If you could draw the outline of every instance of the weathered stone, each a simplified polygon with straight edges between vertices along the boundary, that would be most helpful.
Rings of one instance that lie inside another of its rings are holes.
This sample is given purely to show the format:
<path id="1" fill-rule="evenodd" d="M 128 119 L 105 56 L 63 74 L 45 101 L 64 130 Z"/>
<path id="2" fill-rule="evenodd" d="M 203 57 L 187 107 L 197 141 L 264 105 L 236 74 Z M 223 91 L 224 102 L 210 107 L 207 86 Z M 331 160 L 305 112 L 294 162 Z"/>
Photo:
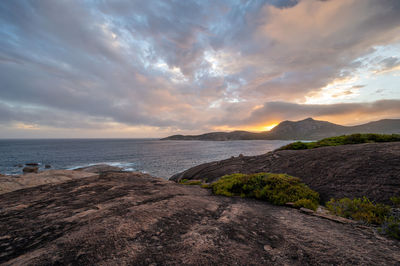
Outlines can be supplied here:
<path id="1" fill-rule="evenodd" d="M 100 164 L 96 165 L 75 169 L 75 171 L 79 171 L 95 173 L 99 173 L 114 172 L 118 172 L 123 171 L 123 169 L 119 167 L 107 165 L 108 164 Z"/>
<path id="2" fill-rule="evenodd" d="M 313 210 L 302 207 L 301 206 L 300 211 L 303 213 L 308 214 L 312 214 L 315 212 Z"/>
<path id="3" fill-rule="evenodd" d="M 57 264 L 80 265 L 140 265 L 144 264 L 169 265 L 371 265 L 396 265 L 400 259 L 400 242 L 381 237 L 370 228 L 363 228 L 335 222 L 312 215 L 307 215 L 291 208 L 271 205 L 265 202 L 249 199 L 213 196 L 210 191 L 196 186 L 187 186 L 137 173 L 107 173 L 57 184 L 50 184 L 16 191 L 0 195 L 0 264 L 11 265 L 52 265 Z"/>
<path id="4" fill-rule="evenodd" d="M 25 173 L 37 173 L 39 168 L 34 166 L 27 166 L 25 167 L 24 167 L 22 171 Z"/>
<path id="5" fill-rule="evenodd" d="M 75 179 L 87 177 L 92 176 L 98 176 L 98 174 L 78 171 L 64 170 L 49 170 L 36 173 L 25 173 L 22 175 L 6 175 L 0 176 L 0 194 L 22 189 L 41 185 L 50 183 L 55 184 L 68 181 Z"/>

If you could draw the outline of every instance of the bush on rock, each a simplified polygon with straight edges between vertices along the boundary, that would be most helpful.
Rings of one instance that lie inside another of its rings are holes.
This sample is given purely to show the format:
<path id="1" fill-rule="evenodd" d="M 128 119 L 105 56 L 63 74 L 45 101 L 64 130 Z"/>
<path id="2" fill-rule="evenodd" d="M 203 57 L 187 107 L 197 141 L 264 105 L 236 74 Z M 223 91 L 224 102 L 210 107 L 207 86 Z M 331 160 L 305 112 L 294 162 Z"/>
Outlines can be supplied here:
<path id="1" fill-rule="evenodd" d="M 319 194 L 309 188 L 297 178 L 285 174 L 263 173 L 258 173 L 254 174 L 233 174 L 224 176 L 219 180 L 211 184 L 212 189 L 214 194 L 228 196 L 234 196 L 249 197 L 264 200 L 277 205 L 283 205 L 289 202 L 294 202 L 296 206 L 308 208 L 315 210 L 319 202 Z"/>

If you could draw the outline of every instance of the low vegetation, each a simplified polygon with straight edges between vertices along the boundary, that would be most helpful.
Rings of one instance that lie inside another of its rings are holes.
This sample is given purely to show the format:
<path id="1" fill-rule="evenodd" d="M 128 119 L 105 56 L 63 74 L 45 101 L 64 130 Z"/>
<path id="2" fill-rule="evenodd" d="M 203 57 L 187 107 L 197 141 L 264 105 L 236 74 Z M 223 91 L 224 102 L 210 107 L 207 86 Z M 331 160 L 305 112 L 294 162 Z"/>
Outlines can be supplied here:
<path id="1" fill-rule="evenodd" d="M 246 174 L 237 173 L 223 176 L 217 181 L 210 184 L 204 183 L 200 180 L 193 180 L 183 179 L 178 182 L 185 185 L 200 185 L 204 188 L 210 188 L 217 195 L 222 195 L 230 197 L 235 196 L 254 198 L 266 201 L 276 205 L 283 205 L 287 203 L 293 203 L 293 206 L 299 208 L 303 207 L 315 211 L 319 205 L 319 196 L 318 192 L 312 190 L 298 178 L 285 174 L 266 173 Z M 359 221 L 369 225 L 379 226 L 378 232 L 400 240 L 400 196 L 394 196 L 390 198 L 392 202 L 392 206 L 387 205 L 370 201 L 367 197 L 350 199 L 351 198 L 333 199 L 326 203 L 326 207 L 331 213 L 342 217 Z"/>
<path id="2" fill-rule="evenodd" d="M 179 181 L 180 184 L 189 185 L 201 185 L 202 183 L 202 181 L 200 180 L 193 180 L 183 179 Z"/>
<path id="3" fill-rule="evenodd" d="M 400 134 L 354 134 L 350 135 L 346 135 L 326 138 L 315 142 L 304 142 L 298 141 L 279 148 L 279 150 L 295 150 L 310 149 L 327 146 L 335 146 L 353 144 L 371 143 L 380 142 L 393 142 L 400 141 Z"/>
<path id="4" fill-rule="evenodd" d="M 357 198 L 353 199 L 346 198 L 338 199 L 332 199 L 326 203 L 326 206 L 331 213 L 344 217 L 365 222 L 369 224 L 381 224 L 384 222 L 385 218 L 390 212 L 390 207 L 386 205 L 380 204 L 375 204 L 365 197 L 361 198 Z"/>
<path id="5" fill-rule="evenodd" d="M 313 210 L 315 211 L 318 207 L 318 202 L 310 200 L 311 199 L 306 199 L 302 198 L 304 199 L 300 199 L 295 202 L 294 201 L 294 206 L 298 208 L 302 207 Z"/>
<path id="6" fill-rule="evenodd" d="M 238 173 L 224 176 L 214 183 L 202 185 L 203 187 L 212 189 L 213 193 L 217 195 L 246 197 L 260 199 L 278 205 L 283 205 L 290 202 L 294 203 L 294 207 L 304 207 L 315 211 L 319 204 L 319 194 L 309 188 L 297 178 L 284 174 L 263 173 L 249 174 L 242 174 Z M 326 206 L 331 213 L 343 217 L 363 222 L 366 224 L 379 226 L 378 230 L 382 233 L 400 240 L 400 196 L 395 196 L 390 198 L 394 206 L 371 202 L 367 197 L 350 199 L 349 198 L 333 199 L 326 203 Z"/>
<path id="7" fill-rule="evenodd" d="M 392 213 L 391 215 L 387 217 L 381 226 L 379 231 L 389 236 L 400 240 L 400 214 L 398 213 Z"/>
<path id="8" fill-rule="evenodd" d="M 392 197 L 393 206 L 391 206 L 371 202 L 368 198 L 364 197 L 352 199 L 347 198 L 337 199 L 331 199 L 326 205 L 330 212 L 336 215 L 360 221 L 369 224 L 380 225 L 379 231 L 387 235 L 400 240 L 400 210 L 398 209 L 400 201 L 400 197 Z"/>
<path id="9" fill-rule="evenodd" d="M 390 199 L 395 207 L 400 208 L 400 196 L 394 196 L 390 198 Z"/>
<path id="10" fill-rule="evenodd" d="M 303 207 L 315 210 L 318 206 L 319 202 L 319 194 L 309 188 L 297 178 L 284 174 L 262 173 L 257 173 L 248 175 L 244 174 L 233 174 L 224 176 L 220 179 L 210 185 L 214 194 L 228 196 L 237 196 L 261 199 L 277 205 L 282 205 L 292 201 L 298 207 Z"/>

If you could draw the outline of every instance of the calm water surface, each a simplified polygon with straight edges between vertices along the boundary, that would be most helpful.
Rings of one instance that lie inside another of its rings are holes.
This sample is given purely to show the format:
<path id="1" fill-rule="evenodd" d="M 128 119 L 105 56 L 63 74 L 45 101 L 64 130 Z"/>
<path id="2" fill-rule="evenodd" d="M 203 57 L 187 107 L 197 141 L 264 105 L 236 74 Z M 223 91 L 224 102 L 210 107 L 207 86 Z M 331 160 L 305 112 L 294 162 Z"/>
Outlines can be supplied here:
<path id="1" fill-rule="evenodd" d="M 241 154 L 246 155 L 257 155 L 265 153 L 291 142 L 292 141 L 273 141 L 269 140 L 239 141 L 162 141 L 155 139 L 48 139 L 44 140 L 0 140 L 0 173 L 13 174 L 19 174 L 23 169 L 17 165 L 32 162 L 40 163 L 43 168 L 45 164 L 49 164 L 55 169 L 71 169 L 79 167 L 102 163 L 121 167 L 127 170 L 142 171 L 158 177 L 168 178 L 172 175 L 196 165 L 207 162 L 224 159 Z"/>

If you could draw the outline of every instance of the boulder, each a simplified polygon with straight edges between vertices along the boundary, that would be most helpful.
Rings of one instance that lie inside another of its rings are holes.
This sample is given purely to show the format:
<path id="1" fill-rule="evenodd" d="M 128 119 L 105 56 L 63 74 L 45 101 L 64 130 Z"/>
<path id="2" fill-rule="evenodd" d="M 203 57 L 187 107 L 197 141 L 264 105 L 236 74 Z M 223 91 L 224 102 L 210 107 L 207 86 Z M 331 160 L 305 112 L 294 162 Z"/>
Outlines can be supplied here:
<path id="1" fill-rule="evenodd" d="M 23 168 L 23 172 L 26 173 L 37 173 L 38 171 L 38 167 L 32 166 L 27 166 Z"/>

